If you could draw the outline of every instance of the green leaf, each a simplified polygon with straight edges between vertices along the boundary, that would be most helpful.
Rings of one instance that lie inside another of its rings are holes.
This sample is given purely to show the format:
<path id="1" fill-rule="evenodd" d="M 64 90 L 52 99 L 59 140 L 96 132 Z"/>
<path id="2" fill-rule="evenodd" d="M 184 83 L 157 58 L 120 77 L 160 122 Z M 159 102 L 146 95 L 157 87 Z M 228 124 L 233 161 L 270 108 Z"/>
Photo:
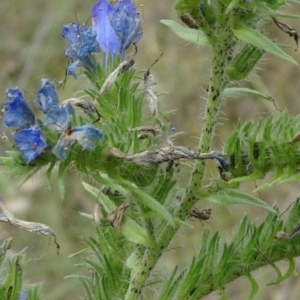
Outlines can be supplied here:
<path id="1" fill-rule="evenodd" d="M 300 15 L 291 14 L 285 13 L 278 11 L 276 11 L 275 14 L 277 17 L 286 18 L 296 19 L 300 19 Z"/>
<path id="2" fill-rule="evenodd" d="M 198 45 L 205 46 L 209 46 L 211 45 L 209 41 L 206 36 L 201 29 L 198 29 L 198 30 L 185 27 L 171 20 L 161 20 L 160 22 L 165 25 L 169 27 L 173 32 L 181 38 L 189 42 L 191 42 Z"/>
<path id="3" fill-rule="evenodd" d="M 143 228 L 137 223 L 126 215 L 124 215 L 122 219 L 121 232 L 128 240 L 134 243 L 143 245 L 147 247 L 153 247 L 154 243 L 153 239 L 148 235 L 147 231 Z M 92 186 L 87 183 L 83 182 L 83 185 L 86 190 L 97 199 L 98 199 L 101 204 L 106 212 L 110 213 L 117 208 L 115 205 L 107 196 L 102 193 L 96 188 Z"/>
<path id="4" fill-rule="evenodd" d="M 220 297 L 218 300 L 228 300 L 228 298 L 225 292 L 225 289 L 223 288 L 221 288 L 219 289 Z"/>
<path id="5" fill-rule="evenodd" d="M 58 174 L 58 187 L 60 196 L 63 201 L 65 195 L 64 178 L 64 174 L 68 166 L 68 164 L 64 161 L 65 162 L 60 162 Z"/>
<path id="6" fill-rule="evenodd" d="M 74 253 L 68 256 L 70 258 L 71 258 L 84 254 L 89 253 L 87 252 L 91 251 L 91 248 L 89 247 L 82 249 L 81 250 Z"/>
<path id="7" fill-rule="evenodd" d="M 136 244 L 140 244 L 147 247 L 153 248 L 154 246 L 154 242 L 152 238 L 148 235 L 147 231 L 132 219 L 126 216 L 123 216 L 122 224 L 121 227 L 121 231 L 124 236 L 130 241 Z"/>
<path id="8" fill-rule="evenodd" d="M 247 88 L 240 88 L 234 87 L 232 88 L 227 88 L 224 90 L 223 95 L 225 98 L 230 97 L 241 95 L 251 96 L 264 99 L 266 100 L 273 101 L 272 97 L 269 96 L 259 92 L 258 91 Z"/>
<path id="9" fill-rule="evenodd" d="M 199 6 L 199 0 L 182 0 L 178 2 L 175 7 L 176 11 L 181 12 L 189 12 L 189 13 L 194 10 Z"/>
<path id="10" fill-rule="evenodd" d="M 259 32 L 254 29 L 251 28 L 244 25 L 240 25 L 239 27 L 233 28 L 232 29 L 233 32 L 238 38 L 246 43 L 248 43 L 275 55 L 292 63 L 296 65 L 298 65 L 298 64 L 292 57 L 288 55 L 282 50 L 274 43 L 265 36 Z"/>
<path id="11" fill-rule="evenodd" d="M 278 284 L 287 279 L 292 275 L 294 271 L 296 266 L 295 263 L 294 259 L 292 257 L 288 259 L 289 263 L 289 267 L 286 273 L 281 277 L 280 277 L 269 283 L 266 285 L 274 285 Z"/>
<path id="12" fill-rule="evenodd" d="M 148 195 L 148 194 L 144 192 L 137 186 L 133 183 L 125 179 L 118 176 L 116 178 L 119 183 L 125 188 L 131 192 L 134 197 L 134 198 L 138 198 L 139 201 L 144 205 L 154 211 L 160 216 L 167 221 L 171 226 L 175 226 L 175 221 L 173 217 L 163 205 L 162 205 L 152 197 Z"/>
<path id="13" fill-rule="evenodd" d="M 248 298 L 248 300 L 250 300 L 254 299 L 254 298 L 257 293 L 259 289 L 258 285 L 256 281 L 249 272 L 247 275 L 246 273 L 246 276 L 249 280 L 251 284 L 252 289 L 250 294 Z"/>
<path id="14" fill-rule="evenodd" d="M 233 9 L 239 6 L 239 0 L 232 0 L 227 7 L 225 14 L 226 14 L 230 13 Z"/>
<path id="15" fill-rule="evenodd" d="M 276 214 L 277 212 L 271 207 L 268 204 L 257 198 L 241 192 L 235 190 L 229 189 L 225 189 L 216 193 L 209 195 L 206 199 L 211 202 L 224 205 L 237 204 L 245 204 L 255 206 L 261 208 L 262 208 Z"/>
<path id="16" fill-rule="evenodd" d="M 94 216 L 91 214 L 86 213 L 84 212 L 80 212 L 79 210 L 79 214 L 85 218 L 89 219 L 94 220 Z"/>

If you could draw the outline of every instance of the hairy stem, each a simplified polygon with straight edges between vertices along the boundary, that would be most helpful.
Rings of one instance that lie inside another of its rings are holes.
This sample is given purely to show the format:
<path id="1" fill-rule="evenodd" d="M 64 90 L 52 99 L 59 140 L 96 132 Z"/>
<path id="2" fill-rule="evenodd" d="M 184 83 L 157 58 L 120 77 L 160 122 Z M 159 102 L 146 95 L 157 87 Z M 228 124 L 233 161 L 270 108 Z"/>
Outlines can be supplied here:
<path id="1" fill-rule="evenodd" d="M 228 59 L 228 54 L 234 41 L 232 33 L 229 26 L 224 28 L 220 28 L 219 32 L 220 40 L 213 48 L 213 53 L 212 68 L 205 117 L 199 145 L 199 150 L 202 152 L 208 152 L 211 145 L 218 118 L 219 110 L 222 99 L 222 93 L 225 87 L 225 77 L 224 75 Z M 141 292 L 144 285 L 149 276 L 151 271 L 157 262 L 163 251 L 166 248 L 180 226 L 172 227 L 166 224 L 159 237 L 155 248 L 150 249 L 146 249 L 143 257 L 143 261 L 132 279 L 125 298 L 127 300 L 131 300 L 136 299 Z M 195 165 L 186 193 L 174 215 L 184 221 L 190 211 L 199 199 L 198 194 L 204 174 L 205 165 L 205 161 L 197 161 Z"/>

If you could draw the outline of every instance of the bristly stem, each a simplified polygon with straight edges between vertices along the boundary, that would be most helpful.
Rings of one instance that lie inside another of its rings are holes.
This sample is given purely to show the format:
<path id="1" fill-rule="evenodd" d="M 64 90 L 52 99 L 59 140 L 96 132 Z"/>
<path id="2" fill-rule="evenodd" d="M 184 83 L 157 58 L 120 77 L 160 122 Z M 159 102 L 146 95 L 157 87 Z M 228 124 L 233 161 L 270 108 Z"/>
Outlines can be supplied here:
<path id="1" fill-rule="evenodd" d="M 222 94 L 226 85 L 225 72 L 229 56 L 234 40 L 232 32 L 229 26 L 219 27 L 218 34 L 220 38 L 218 42 L 212 47 L 213 56 L 212 61 L 212 68 L 209 88 L 205 116 L 198 149 L 202 152 L 209 152 L 217 122 L 222 99 Z M 155 248 L 145 250 L 142 261 L 138 269 L 135 270 L 134 278 L 132 278 L 125 298 L 127 300 L 137 299 L 141 292 L 149 276 L 151 271 L 157 262 L 163 251 L 166 248 L 180 226 L 172 227 L 167 225 L 162 227 L 163 229 L 158 238 Z M 182 220 L 185 220 L 190 211 L 199 199 L 198 193 L 201 185 L 204 174 L 205 166 L 205 161 L 196 161 L 188 187 L 174 215 Z"/>

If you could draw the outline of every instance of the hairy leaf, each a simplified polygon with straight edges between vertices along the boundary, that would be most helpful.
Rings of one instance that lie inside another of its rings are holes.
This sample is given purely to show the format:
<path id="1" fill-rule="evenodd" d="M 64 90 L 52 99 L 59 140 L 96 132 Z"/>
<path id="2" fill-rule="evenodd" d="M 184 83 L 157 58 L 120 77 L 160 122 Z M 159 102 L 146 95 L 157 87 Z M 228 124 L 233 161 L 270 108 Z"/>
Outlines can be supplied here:
<path id="1" fill-rule="evenodd" d="M 198 45 L 205 46 L 210 46 L 210 43 L 206 36 L 201 29 L 198 29 L 198 30 L 185 27 L 171 20 L 161 20 L 160 22 L 165 25 L 169 27 L 173 32 L 181 38 L 189 42 L 191 42 Z"/>
<path id="2" fill-rule="evenodd" d="M 264 35 L 260 33 L 260 32 L 245 25 L 240 25 L 232 29 L 234 33 L 238 38 L 246 43 L 248 43 L 266 51 L 290 62 L 296 65 L 298 65 L 298 64 L 292 57 L 288 55 L 275 44 Z"/>

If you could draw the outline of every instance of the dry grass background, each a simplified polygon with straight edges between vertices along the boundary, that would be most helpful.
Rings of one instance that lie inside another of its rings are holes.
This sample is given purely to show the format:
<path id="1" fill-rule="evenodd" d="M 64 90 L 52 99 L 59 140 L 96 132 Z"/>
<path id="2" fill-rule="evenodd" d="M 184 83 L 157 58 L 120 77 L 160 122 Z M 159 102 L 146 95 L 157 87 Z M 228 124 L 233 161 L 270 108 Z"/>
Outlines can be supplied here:
<path id="1" fill-rule="evenodd" d="M 21 219 L 47 223 L 56 232 L 62 248 L 59 256 L 56 255 L 54 245 L 45 237 L 24 232 L 4 224 L 0 225 L 0 241 L 12 235 L 13 241 L 11 253 L 18 252 L 27 247 L 27 265 L 25 271 L 25 282 L 39 282 L 43 284 L 44 300 L 81 299 L 82 290 L 77 281 L 63 279 L 68 275 L 81 271 L 73 265 L 81 261 L 77 258 L 69 258 L 69 255 L 85 247 L 82 237 L 94 234 L 95 225 L 79 215 L 78 211 L 93 212 L 93 201 L 83 191 L 81 184 L 82 178 L 70 169 L 66 182 L 67 194 L 64 200 L 60 201 L 55 181 L 52 182 L 52 190 L 48 189 L 43 174 L 39 174 L 18 190 L 18 179 L 7 178 L 6 174 L 0 174 L 0 191 L 6 206 Z M 64 54 L 66 45 L 60 34 L 62 25 L 78 20 L 80 23 L 87 22 L 93 1 L 65 0 L 40 1 L 30 0 L 0 0 L 0 98 L 4 101 L 6 87 L 17 86 L 23 89 L 28 102 L 32 102 L 36 91 L 40 84 L 40 78 L 47 77 L 57 82 L 64 79 L 66 61 Z M 186 133 L 179 138 L 178 143 L 193 147 L 197 145 L 205 103 L 205 92 L 209 75 L 209 51 L 184 42 L 159 23 L 160 19 L 177 19 L 173 6 L 176 1 L 168 0 L 161 1 L 157 0 L 149 1 L 136 0 L 143 22 L 144 36 L 138 46 L 139 50 L 136 59 L 137 68 L 147 69 L 163 50 L 164 55 L 152 69 L 157 82 L 157 91 L 166 93 L 160 97 L 160 106 L 162 110 L 176 110 L 170 120 L 178 130 Z M 254 76 L 244 84 L 271 95 L 280 109 L 296 116 L 300 111 L 299 96 L 300 69 L 268 54 Z M 238 119 L 246 120 L 253 119 L 266 113 L 278 113 L 271 102 L 243 97 L 235 99 L 228 99 L 224 105 L 214 147 L 220 150 Z M 185 245 L 177 250 L 167 253 L 159 263 L 156 272 L 171 271 L 176 263 L 182 267 L 191 260 L 193 254 L 199 247 L 203 225 L 194 221 L 194 229 L 181 228 L 171 245 Z M 247 210 L 253 220 L 258 220 L 266 214 L 260 210 L 242 206 L 220 207 L 212 206 L 213 214 L 211 221 L 203 226 L 209 226 L 212 231 L 221 231 L 225 240 Z M 277 286 L 264 288 L 264 284 L 276 275 L 269 268 L 258 271 L 254 275 L 262 287 L 255 299 L 298 300 L 300 295 L 299 280 L 296 275 Z M 276 187 L 271 190 L 261 192 L 258 196 L 270 204 L 277 203 L 282 211 L 298 196 L 300 188 L 299 182 L 292 185 Z M 287 52 L 300 63 L 299 54 L 293 41 L 278 30 L 271 21 L 265 24 L 265 29 L 277 41 L 291 45 Z M 239 300 L 247 299 L 250 285 L 243 277 L 226 287 L 229 298 Z M 61 101 L 74 95 L 78 88 L 84 89 L 86 80 L 82 77 L 76 81 L 69 78 L 64 89 L 59 89 L 59 96 Z M 188 177 L 188 166 L 183 168 L 179 178 L 184 186 Z M 215 165 L 212 161 L 207 175 L 216 176 Z M 287 21 L 293 27 L 300 30 L 300 20 Z M 289 6 L 287 11 L 300 13 L 300 8 Z M 155 299 L 155 290 L 150 290 L 147 299 Z M 216 299 L 220 296 L 215 293 L 204 299 Z M 0 154 L 5 155 L 5 146 L 1 143 Z M 244 190 L 251 191 L 255 185 L 244 186 Z M 211 205 L 201 202 L 198 208 L 205 208 Z M 282 269 L 287 267 L 281 262 Z"/>

